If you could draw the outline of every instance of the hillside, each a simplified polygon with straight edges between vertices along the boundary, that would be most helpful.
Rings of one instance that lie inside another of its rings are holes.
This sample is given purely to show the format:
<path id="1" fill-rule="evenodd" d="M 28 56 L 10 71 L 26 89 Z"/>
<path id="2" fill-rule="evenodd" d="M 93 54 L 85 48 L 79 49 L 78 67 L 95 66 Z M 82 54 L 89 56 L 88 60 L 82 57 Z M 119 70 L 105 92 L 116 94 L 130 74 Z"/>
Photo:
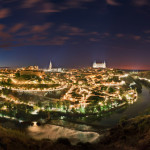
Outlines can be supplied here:
<path id="1" fill-rule="evenodd" d="M 76 146 L 74 146 L 70 145 L 69 141 L 65 139 L 60 139 L 56 142 L 53 142 L 49 140 L 36 141 L 30 138 L 23 133 L 16 131 L 11 130 L 0 127 L 0 150 L 6 150 L 4 149 L 11 150 L 17 149 L 22 150 L 48 150 L 46 149 L 53 150 L 85 150 L 83 149 L 90 150 L 110 150 L 114 149 L 120 150 L 118 149 L 125 150 L 146 150 L 150 149 L 150 115 L 146 115 L 148 116 L 135 117 L 137 118 L 128 120 L 124 119 L 115 127 L 111 129 L 110 130 L 108 134 L 98 143 L 93 145 L 89 144 L 88 143 L 84 144 L 81 143 Z"/>
<path id="2" fill-rule="evenodd" d="M 100 145 L 104 146 L 104 149 L 115 149 L 130 150 L 128 149 L 137 150 L 146 150 L 150 149 L 150 115 L 146 115 L 148 116 L 140 116 L 133 119 L 128 120 L 124 119 L 115 127 L 111 129 L 110 130 L 109 134 L 98 144 L 96 146 L 97 148 L 99 144 Z"/>

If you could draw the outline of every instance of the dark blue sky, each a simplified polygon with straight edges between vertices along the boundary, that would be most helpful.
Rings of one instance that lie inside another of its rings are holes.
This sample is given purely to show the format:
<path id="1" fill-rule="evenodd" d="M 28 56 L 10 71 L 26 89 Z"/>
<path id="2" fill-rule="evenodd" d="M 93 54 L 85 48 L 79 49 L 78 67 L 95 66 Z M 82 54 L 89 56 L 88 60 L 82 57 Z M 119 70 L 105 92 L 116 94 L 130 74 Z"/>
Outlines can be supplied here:
<path id="1" fill-rule="evenodd" d="M 95 59 L 100 62 L 106 60 L 109 67 L 135 69 L 150 69 L 150 58 L 149 60 L 150 52 L 150 4 L 149 0 L 73 0 L 0 0 L 0 66 L 7 66 L 14 67 L 18 66 L 37 65 L 41 67 L 48 67 L 49 62 L 51 59 L 55 67 L 81 67 L 90 66 Z"/>

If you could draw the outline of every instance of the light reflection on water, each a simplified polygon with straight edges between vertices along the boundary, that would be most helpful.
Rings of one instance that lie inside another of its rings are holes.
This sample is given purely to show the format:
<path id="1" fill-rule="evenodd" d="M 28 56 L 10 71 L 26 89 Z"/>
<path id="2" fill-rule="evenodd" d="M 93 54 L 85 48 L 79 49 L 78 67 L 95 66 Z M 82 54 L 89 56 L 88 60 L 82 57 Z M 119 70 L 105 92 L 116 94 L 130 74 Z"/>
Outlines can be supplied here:
<path id="1" fill-rule="evenodd" d="M 30 126 L 28 129 L 28 134 L 35 139 L 50 139 L 55 141 L 56 140 L 59 138 L 66 138 L 70 140 L 71 144 L 77 144 L 79 142 L 85 143 L 88 142 L 92 143 L 97 142 L 98 142 L 98 141 L 100 137 L 100 135 L 98 133 L 94 132 L 84 132 L 71 129 L 66 128 L 64 127 L 53 125 L 45 124 L 47 125 L 41 126 Z"/>

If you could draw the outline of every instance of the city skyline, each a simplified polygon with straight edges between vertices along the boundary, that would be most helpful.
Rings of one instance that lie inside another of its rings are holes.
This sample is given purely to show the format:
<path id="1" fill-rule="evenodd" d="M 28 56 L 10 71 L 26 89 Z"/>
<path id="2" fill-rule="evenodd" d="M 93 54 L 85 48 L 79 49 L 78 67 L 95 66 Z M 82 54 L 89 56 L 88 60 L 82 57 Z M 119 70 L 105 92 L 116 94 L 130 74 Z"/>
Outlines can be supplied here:
<path id="1" fill-rule="evenodd" d="M 150 22 L 149 16 L 150 2 L 146 0 L 141 1 L 137 0 L 128 0 L 124 2 L 123 0 L 80 0 L 72 1 L 68 0 L 58 1 L 50 0 L 52 1 L 42 0 L 21 0 L 23 1 L 15 0 L 12 1 L 8 0 L 0 0 L 1 4 L 0 11 L 0 67 L 16 67 L 33 65 L 37 65 L 43 68 L 47 66 L 49 59 L 51 59 L 57 67 L 74 68 L 91 66 L 92 62 L 96 60 L 100 62 L 104 60 L 108 61 L 108 66 L 113 68 L 128 69 L 135 69 L 150 70 L 150 62 L 149 58 L 150 52 L 149 50 L 150 46 L 149 33 L 150 35 Z"/>
<path id="2" fill-rule="evenodd" d="M 77 65 L 75 64 L 71 66 L 65 65 L 63 66 L 62 64 L 64 63 L 59 64 L 58 62 L 60 61 L 56 62 L 56 60 L 54 60 L 49 62 L 53 63 L 54 68 L 60 68 L 73 69 L 77 69 L 84 68 L 93 67 L 93 65 L 94 63 L 102 65 L 102 66 L 106 64 L 104 63 L 107 63 L 107 68 L 121 69 L 126 70 L 149 70 L 149 68 L 142 68 L 136 67 L 133 65 L 134 66 L 129 66 L 125 65 L 121 67 L 113 66 L 107 61 L 96 61 L 96 60 L 88 62 L 86 65 L 84 63 L 82 64 Z M 45 68 L 49 69 L 49 64 L 44 64 L 46 65 L 41 64 L 38 62 L 36 63 L 29 63 L 20 65 L 16 64 L 18 65 L 11 65 L 5 66 L 7 65 L 1 66 L 0 67 L 1 68 L 15 68 L 13 69 L 18 68 L 32 66 L 39 66 L 40 69 L 47 69 Z M 46 62 L 48 62 L 47 60 Z"/>

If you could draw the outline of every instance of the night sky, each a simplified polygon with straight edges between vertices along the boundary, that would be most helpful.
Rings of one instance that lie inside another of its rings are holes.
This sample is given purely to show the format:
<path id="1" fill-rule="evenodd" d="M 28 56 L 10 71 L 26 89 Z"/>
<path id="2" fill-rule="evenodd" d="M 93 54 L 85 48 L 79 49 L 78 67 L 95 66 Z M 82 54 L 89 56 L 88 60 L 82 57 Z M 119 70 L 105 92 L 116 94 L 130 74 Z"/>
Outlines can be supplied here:
<path id="1" fill-rule="evenodd" d="M 150 0 L 0 0 L 0 67 L 18 67 L 32 65 L 38 65 L 42 68 L 48 67 L 50 59 L 55 67 L 63 67 L 67 68 L 80 67 L 87 67 L 92 65 L 93 61 L 101 62 L 105 60 L 109 67 L 128 69 L 150 69 Z"/>

